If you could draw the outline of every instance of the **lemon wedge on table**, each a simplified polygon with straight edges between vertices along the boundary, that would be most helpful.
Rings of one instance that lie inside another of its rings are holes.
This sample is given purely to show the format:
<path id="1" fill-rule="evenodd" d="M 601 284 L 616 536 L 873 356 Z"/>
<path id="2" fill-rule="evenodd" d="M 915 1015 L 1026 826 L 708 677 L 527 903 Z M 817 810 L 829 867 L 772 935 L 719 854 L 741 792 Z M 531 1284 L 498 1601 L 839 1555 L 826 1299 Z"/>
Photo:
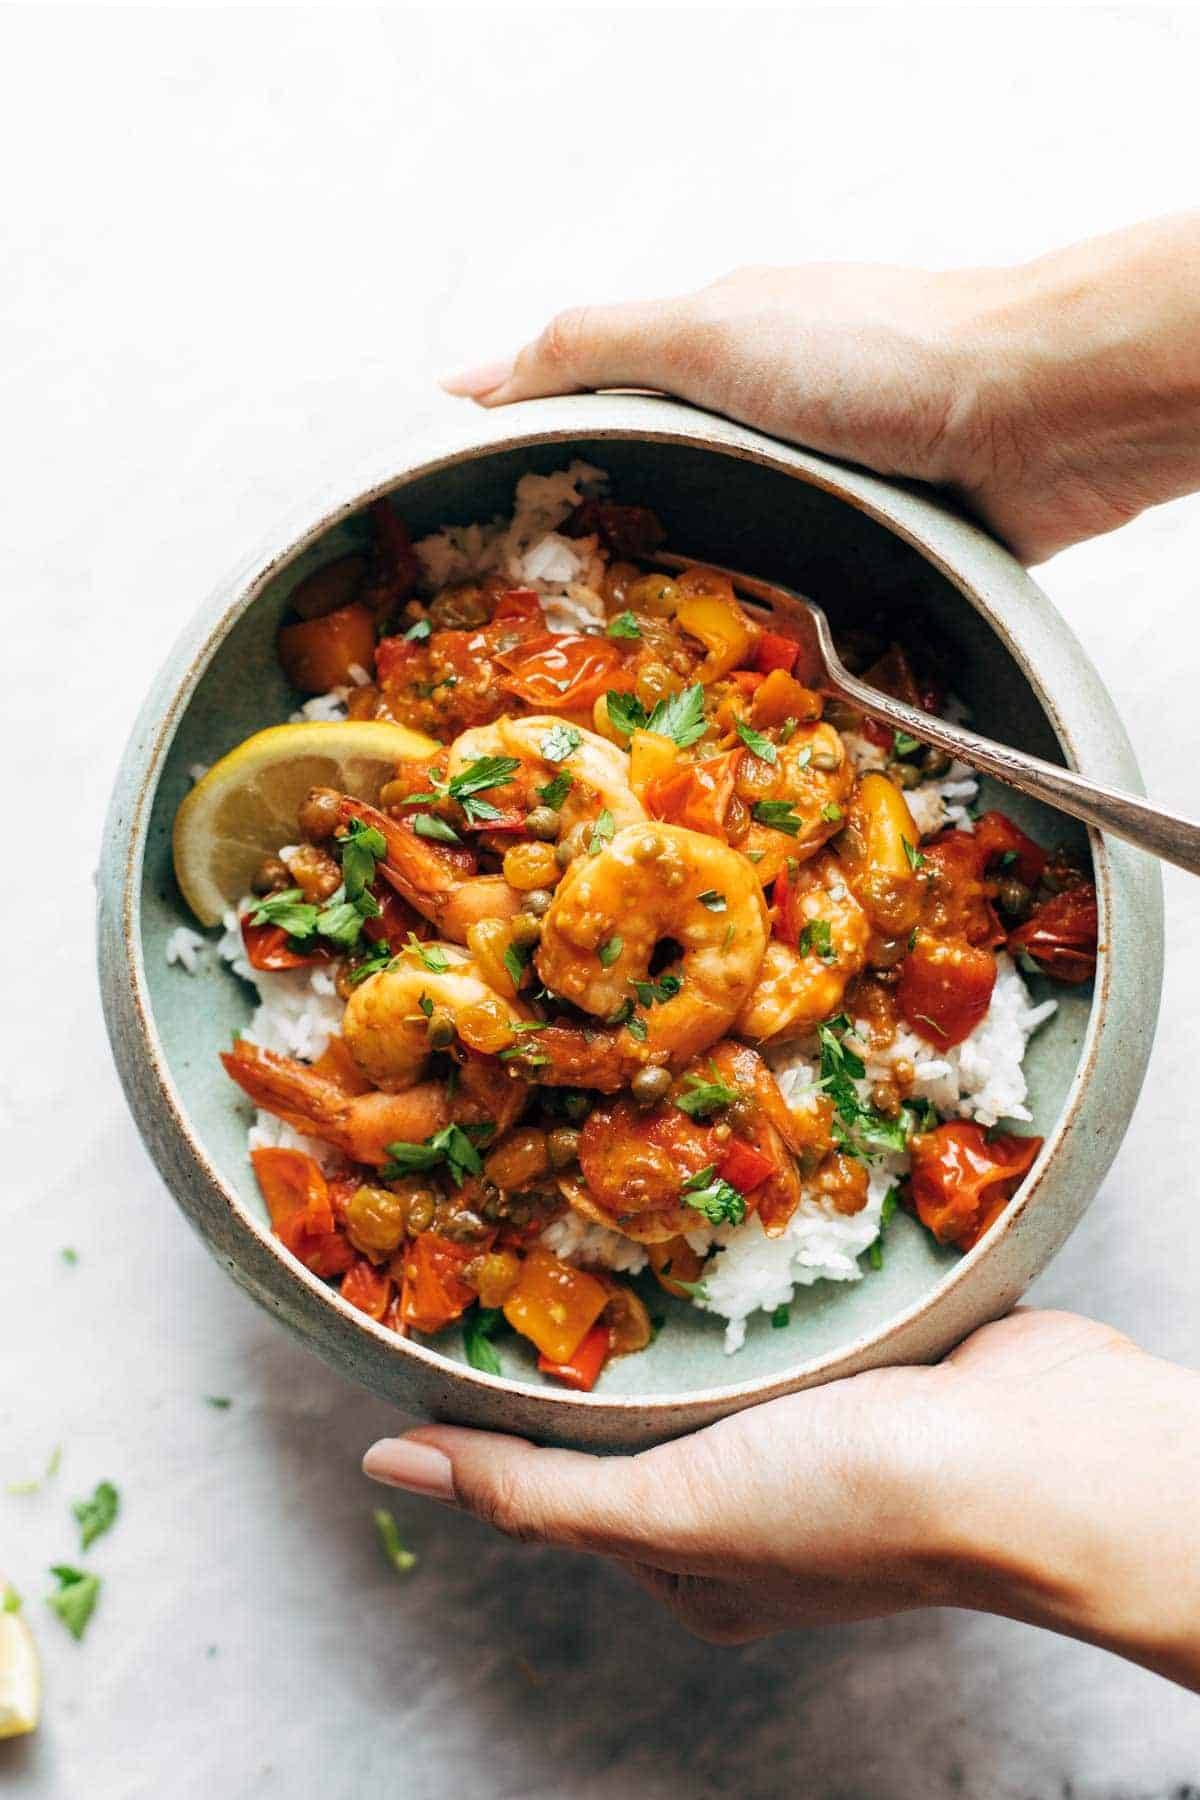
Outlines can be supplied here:
<path id="1" fill-rule="evenodd" d="M 296 813 L 313 786 L 331 786 L 358 799 L 374 801 L 401 759 L 430 757 L 439 747 L 431 740 L 394 722 L 365 720 L 284 724 L 255 733 L 216 763 L 186 796 L 175 816 L 173 850 L 176 879 L 188 905 L 204 926 L 218 924 L 225 910 L 247 892 L 262 858 L 299 837 Z"/>
<path id="2" fill-rule="evenodd" d="M 41 1692 L 40 1662 L 34 1638 L 19 1608 L 8 1610 L 3 1606 L 4 1597 L 12 1591 L 0 1580 L 0 1740 L 33 1731 L 38 1723 Z"/>

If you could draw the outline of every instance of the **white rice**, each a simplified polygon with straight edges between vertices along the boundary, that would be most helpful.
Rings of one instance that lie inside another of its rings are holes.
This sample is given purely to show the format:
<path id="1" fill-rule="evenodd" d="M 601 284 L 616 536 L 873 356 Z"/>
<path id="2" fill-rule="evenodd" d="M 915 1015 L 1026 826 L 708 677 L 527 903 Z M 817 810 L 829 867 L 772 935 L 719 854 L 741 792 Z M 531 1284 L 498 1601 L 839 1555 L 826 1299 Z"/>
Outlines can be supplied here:
<path id="1" fill-rule="evenodd" d="M 581 501 L 605 489 L 603 472 L 577 461 L 551 476 L 526 475 L 518 484 L 512 519 L 441 530 L 415 545 L 430 591 L 499 570 L 514 583 L 537 590 L 550 630 L 577 630 L 604 625 L 602 586 L 607 558 L 595 538 L 569 539 L 558 529 Z M 838 1214 L 811 1188 L 779 1238 L 768 1238 L 756 1218 L 714 1232 L 702 1224 L 687 1240 L 707 1260 L 703 1273 L 705 1298 L 696 1303 L 726 1320 L 726 1352 L 741 1348 L 750 1315 L 788 1304 L 797 1289 L 822 1280 L 861 1280 L 861 1257 L 877 1239 L 883 1197 L 909 1167 L 908 1155 L 890 1152 L 870 1164 L 867 1204 L 855 1215 Z M 888 1048 L 876 1052 L 851 1035 L 866 1064 L 861 1097 L 903 1057 L 914 1065 L 913 1098 L 928 1100 L 942 1116 L 975 1119 L 983 1126 L 1030 1119 L 1022 1062 L 1031 1033 L 1056 1009 L 1053 1000 L 1035 1006 L 1013 961 L 1001 954 L 989 1013 L 966 1042 L 944 1052 L 911 1031 L 901 1030 Z M 256 990 L 257 1004 L 243 1036 L 261 1047 L 312 1062 L 340 1030 L 343 1007 L 327 966 L 272 972 L 255 971 L 246 962 L 238 918 L 252 902 L 249 896 L 226 916 L 218 954 Z M 542 1241 L 567 1261 L 632 1273 L 648 1262 L 644 1246 L 570 1212 L 547 1227 Z M 956 761 L 944 777 L 922 783 L 904 796 L 923 839 L 951 825 L 969 831 L 979 782 L 970 767 Z M 817 1041 L 811 1039 L 776 1049 L 769 1056 L 785 1098 L 795 1110 L 810 1104 L 820 1075 Z M 330 1169 L 343 1162 L 335 1151 L 261 1111 L 249 1133 L 249 1145 L 303 1148 Z M 292 721 L 343 719 L 351 689 L 342 686 L 305 702 Z M 167 960 L 193 973 L 204 938 L 181 926 L 167 939 Z M 887 753 L 861 734 L 846 733 L 843 738 L 859 771 L 886 766 Z M 369 682 L 367 670 L 350 670 L 355 686 Z M 962 717 L 964 708 L 951 701 L 947 716 Z"/>

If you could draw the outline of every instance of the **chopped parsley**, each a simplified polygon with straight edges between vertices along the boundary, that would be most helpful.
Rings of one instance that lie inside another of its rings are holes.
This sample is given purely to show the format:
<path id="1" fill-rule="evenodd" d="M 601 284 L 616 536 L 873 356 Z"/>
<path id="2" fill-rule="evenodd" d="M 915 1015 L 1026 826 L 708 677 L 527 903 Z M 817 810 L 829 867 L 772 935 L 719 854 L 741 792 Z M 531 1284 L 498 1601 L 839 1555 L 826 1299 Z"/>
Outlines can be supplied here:
<path id="1" fill-rule="evenodd" d="M 229 1396 L 215 1395 L 204 1395 L 205 1404 L 214 1409 L 223 1411 L 228 1410 L 232 1407 L 233 1401 Z"/>
<path id="2" fill-rule="evenodd" d="M 119 1507 L 118 1492 L 111 1482 L 102 1481 L 96 1487 L 90 1499 L 76 1502 L 72 1507 L 73 1514 L 80 1526 L 81 1536 L 81 1549 L 86 1550 L 94 1540 L 109 1530 L 116 1519 Z"/>
<path id="3" fill-rule="evenodd" d="M 801 956 L 813 954 L 828 965 L 835 965 L 838 959 L 832 941 L 831 925 L 827 920 L 816 918 L 808 921 L 800 932 L 798 940 L 798 951 Z"/>
<path id="4" fill-rule="evenodd" d="M 385 971 L 392 965 L 393 959 L 387 940 L 379 940 L 370 948 L 365 956 L 358 961 L 347 971 L 346 978 L 350 986 L 357 986 L 371 975 Z"/>
<path id="5" fill-rule="evenodd" d="M 648 1009 L 656 1003 L 664 1004 L 675 997 L 682 989 L 684 984 L 682 977 L 665 973 L 658 981 L 631 979 L 630 984 L 635 990 L 639 1004 Z"/>
<path id="6" fill-rule="evenodd" d="M 884 1196 L 880 1212 L 878 1238 L 869 1246 L 868 1259 L 870 1267 L 876 1271 L 883 1267 L 883 1239 L 899 1202 L 900 1189 L 898 1184 L 893 1184 Z"/>
<path id="7" fill-rule="evenodd" d="M 665 1266 L 663 1272 L 667 1276 L 672 1290 L 677 1290 L 693 1301 L 708 1302 L 709 1294 L 706 1283 L 702 1281 L 694 1282 L 686 1281 L 680 1278 L 667 1275 L 667 1270 Z"/>
<path id="8" fill-rule="evenodd" d="M 744 1220 L 746 1209 L 744 1196 L 728 1182 L 717 1176 L 714 1165 L 709 1165 L 685 1183 L 682 1192 L 685 1204 L 701 1213 L 713 1224 L 739 1224 Z"/>
<path id="9" fill-rule="evenodd" d="M 47 1603 L 77 1640 L 81 1639 L 96 1605 L 100 1589 L 100 1579 L 95 1575 L 68 1565 L 53 1565 L 49 1571 L 60 1583 L 58 1592 L 47 1596 Z"/>
<path id="10" fill-rule="evenodd" d="M 341 861 L 346 898 L 356 902 L 374 880 L 377 862 L 385 858 L 387 849 L 386 839 L 378 829 L 365 825 L 359 818 L 352 818 L 345 833 L 336 843 Z"/>
<path id="11" fill-rule="evenodd" d="M 798 727 L 798 719 L 789 715 L 778 729 L 778 740 L 780 745 L 785 745 L 790 742 Z"/>
<path id="12" fill-rule="evenodd" d="M 635 640 L 641 637 L 641 629 L 635 616 L 630 610 L 624 610 L 611 619 L 607 628 L 607 634 L 610 638 Z"/>
<path id="13" fill-rule="evenodd" d="M 590 856 L 598 855 L 604 843 L 613 839 L 615 825 L 613 814 L 607 809 L 603 809 L 594 822 L 589 840 L 588 851 Z"/>
<path id="14" fill-rule="evenodd" d="M 537 790 L 539 799 L 547 806 L 557 811 L 560 809 L 573 783 L 573 777 L 563 770 L 547 784 Z"/>
<path id="15" fill-rule="evenodd" d="M 60 1252 L 61 1259 L 69 1266 L 77 1266 L 79 1259 L 78 1252 L 72 1247 L 63 1247 Z"/>
<path id="16" fill-rule="evenodd" d="M 428 640 L 432 632 L 432 626 L 429 618 L 423 618 L 418 620 L 402 634 L 405 641 L 414 642 L 422 642 Z"/>
<path id="17" fill-rule="evenodd" d="M 707 1117 L 710 1113 L 733 1103 L 740 1097 L 737 1089 L 729 1086 L 718 1079 L 707 1081 L 697 1074 L 688 1074 L 684 1079 L 690 1086 L 688 1091 L 675 1097 L 674 1103 L 677 1108 L 694 1119 Z"/>
<path id="18" fill-rule="evenodd" d="M 463 1332 L 465 1353 L 469 1364 L 476 1369 L 495 1375 L 501 1374 L 501 1363 L 496 1350 L 490 1340 L 504 1319 L 501 1308 L 485 1308 L 477 1306 L 469 1312 L 464 1322 Z"/>
<path id="19" fill-rule="evenodd" d="M 279 926 L 291 937 L 303 939 L 315 934 L 319 907 L 303 902 L 302 890 L 298 887 L 268 896 L 258 902 L 250 917 L 250 923 L 255 926 L 266 924 Z"/>
<path id="20" fill-rule="evenodd" d="M 910 1116 L 903 1108 L 895 1119 L 888 1117 L 860 1099 L 855 1083 L 865 1078 L 866 1071 L 862 1057 L 844 1041 L 851 1023 L 845 1014 L 839 1014 L 824 1022 L 818 1029 L 821 1057 L 821 1085 L 836 1108 L 832 1129 L 833 1140 L 839 1149 L 852 1156 L 869 1157 L 884 1151 L 904 1151 L 912 1124 Z"/>
<path id="21" fill-rule="evenodd" d="M 727 902 L 725 894 L 715 889 L 710 889 L 697 896 L 698 902 L 711 912 L 720 913 L 726 910 Z"/>
<path id="22" fill-rule="evenodd" d="M 53 1478 L 57 1473 L 61 1463 L 62 1453 L 61 1445 L 55 1445 L 50 1453 L 43 1476 L 6 1484 L 6 1492 L 14 1496 L 30 1495 L 39 1492 L 44 1482 Z"/>
<path id="23" fill-rule="evenodd" d="M 416 938 L 415 934 L 410 931 L 404 948 L 404 953 L 416 958 L 427 971 L 440 974 L 447 972 L 451 965 L 443 950 L 436 946 L 427 946 Z"/>
<path id="24" fill-rule="evenodd" d="M 414 816 L 411 821 L 414 834 L 430 840 L 455 845 L 461 844 L 461 839 L 452 827 L 439 817 L 429 813 L 421 813 Z"/>
<path id="25" fill-rule="evenodd" d="M 609 968 L 619 957 L 623 948 L 623 940 L 619 935 L 615 935 L 599 946 L 597 954 L 602 967 Z"/>
<path id="26" fill-rule="evenodd" d="M 389 1510 L 380 1508 L 374 1511 L 373 1518 L 380 1544 L 386 1559 L 396 1573 L 403 1575 L 408 1574 L 416 1564 L 417 1558 L 413 1552 L 403 1546 L 395 1518 Z"/>
<path id="27" fill-rule="evenodd" d="M 921 748 L 921 741 L 906 732 L 895 730 L 893 738 L 893 754 L 898 758 L 908 757 Z"/>
<path id="28" fill-rule="evenodd" d="M 694 684 L 681 692 L 659 700 L 649 714 L 635 695 L 608 691 L 606 701 L 609 721 L 621 736 L 629 736 L 634 730 L 645 729 L 670 738 L 681 748 L 688 747 L 702 736 L 706 727 L 704 712 L 704 690 L 700 684 Z"/>
<path id="29" fill-rule="evenodd" d="M 425 1172 L 444 1162 L 456 1186 L 462 1186 L 466 1174 L 479 1174 L 482 1170 L 482 1162 L 477 1149 L 465 1129 L 452 1124 L 419 1143 L 400 1141 L 386 1145 L 385 1149 L 390 1160 L 382 1171 L 384 1180 L 395 1180 L 412 1173 Z M 490 1136 L 493 1126 L 472 1127 L 476 1134 Z"/>
<path id="30" fill-rule="evenodd" d="M 771 1325 L 773 1329 L 784 1329 L 790 1325 L 790 1307 L 784 1303 L 776 1307 L 771 1314 Z"/>
<path id="31" fill-rule="evenodd" d="M 840 821 L 843 815 L 841 806 L 831 800 L 823 805 L 820 812 L 820 817 L 824 822 L 833 823 Z"/>
<path id="32" fill-rule="evenodd" d="M 757 757 L 772 765 L 777 762 L 778 754 L 776 745 L 767 737 L 740 719 L 736 721 L 737 734 L 748 749 Z"/>
<path id="33" fill-rule="evenodd" d="M 0 1613 L 12 1614 L 21 1611 L 21 1597 L 17 1590 L 10 1584 L 6 1583 L 0 1591 Z"/>
<path id="34" fill-rule="evenodd" d="M 582 742 L 582 736 L 578 729 L 570 725 L 560 724 L 555 726 L 541 739 L 540 750 L 542 756 L 547 762 L 560 763 L 577 750 Z"/>
<path id="35" fill-rule="evenodd" d="M 529 960 L 530 951 L 520 949 L 513 943 L 506 948 L 502 959 L 504 968 L 509 975 L 515 989 L 519 989 Z"/>
<path id="36" fill-rule="evenodd" d="M 448 782 L 446 789 L 448 796 L 460 804 L 468 821 L 474 823 L 489 822 L 501 816 L 499 810 L 489 803 L 479 800 L 478 795 L 486 790 L 505 785 L 520 768 L 520 759 L 509 756 L 492 756 L 475 759 Z"/>
<path id="37" fill-rule="evenodd" d="M 752 807 L 752 816 L 759 823 L 785 833 L 790 836 L 797 836 L 804 821 L 793 810 L 790 802 L 763 800 L 755 803 Z"/>
<path id="38" fill-rule="evenodd" d="M 906 837 L 902 837 L 902 841 L 905 857 L 911 870 L 915 871 L 921 869 L 925 864 L 926 858 Z"/>

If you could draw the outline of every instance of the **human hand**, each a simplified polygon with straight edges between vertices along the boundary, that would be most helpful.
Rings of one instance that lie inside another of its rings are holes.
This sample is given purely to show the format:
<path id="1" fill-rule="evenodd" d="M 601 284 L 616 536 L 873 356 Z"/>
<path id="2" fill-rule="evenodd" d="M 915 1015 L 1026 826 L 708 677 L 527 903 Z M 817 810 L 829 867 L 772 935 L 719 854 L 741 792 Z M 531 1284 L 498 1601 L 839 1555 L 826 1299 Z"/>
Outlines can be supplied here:
<path id="1" fill-rule="evenodd" d="M 740 270 L 693 294 L 652 302 L 578 308 L 561 314 L 511 362 L 488 365 L 444 382 L 447 390 L 490 407 L 539 396 L 618 386 L 656 387 L 776 435 L 881 471 L 953 489 L 1028 563 L 1124 523 L 1147 506 L 1200 487 L 1200 213 L 1143 225 L 1015 268 L 932 272 L 872 265 L 830 264 Z"/>
<path id="2" fill-rule="evenodd" d="M 1068 1314 L 1020 1312 L 977 1332 L 939 1366 L 877 1370 L 746 1410 L 693 1435 L 631 1457 L 594 1457 L 457 1427 L 429 1426 L 371 1447 L 363 1468 L 378 1480 L 458 1505 L 516 1538 L 611 1556 L 694 1632 L 713 1641 L 737 1644 L 781 1629 L 874 1616 L 927 1605 L 955 1605 L 999 1612 L 1099 1642 L 1191 1685 L 1200 1685 L 1200 1564 L 1191 1498 L 1200 1480 L 1200 1377 L 1154 1359 L 1109 1328 Z"/>

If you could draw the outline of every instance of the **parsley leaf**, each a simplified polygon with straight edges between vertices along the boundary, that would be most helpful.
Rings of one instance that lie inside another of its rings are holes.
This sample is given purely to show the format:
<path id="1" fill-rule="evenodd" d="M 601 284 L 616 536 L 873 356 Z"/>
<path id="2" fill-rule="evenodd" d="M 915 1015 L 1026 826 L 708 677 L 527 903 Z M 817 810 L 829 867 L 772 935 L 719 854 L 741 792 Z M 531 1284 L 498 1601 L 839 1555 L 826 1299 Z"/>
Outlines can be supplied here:
<path id="1" fill-rule="evenodd" d="M 824 1022 L 818 1029 L 821 1054 L 821 1085 L 834 1105 L 833 1137 L 838 1147 L 851 1156 L 869 1156 L 872 1152 L 901 1151 L 906 1147 L 911 1125 L 910 1115 L 903 1109 L 895 1119 L 889 1118 L 861 1100 L 854 1082 L 865 1078 L 865 1066 L 860 1055 L 843 1041 L 851 1023 L 844 1013 Z"/>
<path id="2" fill-rule="evenodd" d="M 905 857 L 911 870 L 916 871 L 925 866 L 926 858 L 906 837 L 902 837 L 902 841 Z"/>
<path id="3" fill-rule="evenodd" d="M 804 821 L 793 811 L 790 801 L 758 801 L 752 807 L 752 815 L 755 820 L 762 824 L 792 836 L 797 836 Z"/>
<path id="4" fill-rule="evenodd" d="M 648 1009 L 656 1003 L 664 1004 L 676 996 L 683 988 L 683 977 L 665 973 L 657 982 L 632 978 L 629 983 L 635 990 L 639 1003 Z"/>
<path id="5" fill-rule="evenodd" d="M 340 854 L 346 898 L 356 903 L 375 878 L 376 862 L 386 857 L 387 845 L 382 833 L 357 818 L 352 818 L 343 837 L 337 840 L 337 848 Z"/>
<path id="6" fill-rule="evenodd" d="M 500 1359 L 490 1340 L 503 1319 L 503 1314 L 500 1308 L 475 1307 L 467 1314 L 463 1329 L 465 1353 L 469 1364 L 473 1367 L 494 1375 L 502 1373 Z"/>
<path id="7" fill-rule="evenodd" d="M 616 639 L 640 639 L 642 632 L 635 615 L 629 610 L 624 610 L 611 619 L 607 628 L 607 636 Z"/>
<path id="8" fill-rule="evenodd" d="M 648 716 L 640 701 L 632 694 L 610 690 L 606 693 L 606 706 L 609 722 L 620 735 L 628 737 L 635 730 L 647 728 Z"/>
<path id="9" fill-rule="evenodd" d="M 711 912 L 720 913 L 725 911 L 727 905 L 726 896 L 717 890 L 711 889 L 697 895 L 698 902 Z"/>
<path id="10" fill-rule="evenodd" d="M 490 803 L 479 800 L 477 796 L 487 789 L 504 785 L 520 768 L 520 759 L 509 756 L 486 756 L 474 760 L 449 781 L 446 787 L 447 795 L 460 803 L 469 822 L 475 823 L 486 822 L 502 817 L 499 810 Z"/>
<path id="11" fill-rule="evenodd" d="M 374 1511 L 373 1519 L 383 1552 L 389 1563 L 398 1574 L 407 1575 L 417 1563 L 417 1556 L 403 1546 L 395 1518 L 389 1510 L 380 1508 Z"/>
<path id="12" fill-rule="evenodd" d="M 626 1020 L 626 1028 L 635 1039 L 641 1042 L 646 1041 L 648 1030 L 646 1022 L 635 1015 Z"/>
<path id="13" fill-rule="evenodd" d="M 503 965 L 513 983 L 514 989 L 519 989 L 529 958 L 529 950 L 522 951 L 514 944 L 510 944 L 503 953 Z"/>
<path id="14" fill-rule="evenodd" d="M 380 940 L 369 948 L 367 954 L 346 972 L 346 979 L 351 987 L 355 987 L 372 975 L 386 970 L 392 965 L 393 959 L 387 940 Z"/>
<path id="15" fill-rule="evenodd" d="M 646 729 L 670 738 L 681 748 L 686 748 L 703 736 L 706 728 L 703 687 L 698 683 L 657 702 L 646 721 Z"/>
<path id="16" fill-rule="evenodd" d="M 59 1591 L 47 1597 L 47 1603 L 77 1640 L 81 1639 L 97 1602 L 101 1583 L 97 1576 L 68 1565 L 53 1565 L 49 1571 L 60 1583 Z"/>
<path id="17" fill-rule="evenodd" d="M 739 1098 L 738 1090 L 718 1080 L 706 1081 L 700 1075 L 690 1074 L 684 1078 L 690 1085 L 689 1091 L 675 1097 L 674 1103 L 677 1108 L 693 1119 L 706 1117 L 710 1113 L 733 1103 Z"/>
<path id="18" fill-rule="evenodd" d="M 717 1176 L 714 1165 L 709 1165 L 685 1183 L 682 1192 L 685 1204 L 702 1213 L 712 1224 L 740 1224 L 745 1218 L 745 1200 L 741 1193 L 728 1182 Z"/>
<path id="19" fill-rule="evenodd" d="M 86 1550 L 95 1539 L 109 1530 L 116 1519 L 119 1507 L 118 1492 L 111 1482 L 101 1481 L 90 1499 L 74 1503 L 72 1511 L 81 1528 L 81 1549 Z"/>
<path id="20" fill-rule="evenodd" d="M 324 909 L 317 917 L 317 930 L 325 937 L 346 949 L 354 948 L 360 936 L 365 914 L 356 903 L 344 899 Z M 366 892 L 360 896 L 360 900 L 370 900 L 378 913 L 378 906 Z"/>
<path id="21" fill-rule="evenodd" d="M 557 724 L 542 739 L 540 745 L 540 753 L 545 760 L 554 763 L 560 763 L 578 749 L 583 739 L 578 729 L 569 725 Z"/>
<path id="22" fill-rule="evenodd" d="M 778 754 L 776 745 L 767 737 L 739 719 L 736 723 L 736 731 L 741 740 L 754 755 L 772 765 L 777 762 Z"/>
<path id="23" fill-rule="evenodd" d="M 383 1168 L 383 1179 L 392 1181 L 410 1173 L 428 1171 L 444 1161 L 456 1186 L 461 1186 L 465 1175 L 482 1173 L 482 1163 L 478 1151 L 465 1131 L 457 1125 L 450 1125 L 419 1143 L 400 1141 L 386 1145 L 385 1150 L 390 1160 Z M 489 1136 L 492 1127 L 485 1128 Z"/>
<path id="24" fill-rule="evenodd" d="M 417 835 L 430 840 L 455 845 L 460 844 L 462 840 L 452 827 L 439 817 L 429 813 L 422 813 L 414 816 L 411 821 L 413 831 Z"/>
<path id="25" fill-rule="evenodd" d="M 613 839 L 615 825 L 612 813 L 607 809 L 603 809 L 597 817 L 592 827 L 588 848 L 589 857 L 598 855 L 604 843 Z"/>
<path id="26" fill-rule="evenodd" d="M 831 800 L 823 805 L 820 812 L 821 819 L 826 822 L 833 823 L 840 821 L 843 815 L 841 806 Z"/>
<path id="27" fill-rule="evenodd" d="M 418 620 L 402 634 L 405 641 L 414 642 L 424 642 L 431 636 L 432 630 L 431 622 L 427 617 Z"/>
<path id="28" fill-rule="evenodd" d="M 539 799 L 547 806 L 559 811 L 573 783 L 573 777 L 564 771 L 559 773 L 552 781 L 537 790 Z"/>
<path id="29" fill-rule="evenodd" d="M 609 968 L 619 957 L 623 948 L 623 940 L 619 935 L 615 935 L 604 943 L 599 946 L 597 954 L 602 967 Z"/>
<path id="30" fill-rule="evenodd" d="M 893 738 L 893 754 L 898 758 L 907 757 L 921 748 L 920 740 L 903 731 L 895 730 Z"/>
<path id="31" fill-rule="evenodd" d="M 881 1206 L 878 1238 L 869 1246 L 868 1259 L 871 1268 L 878 1270 L 883 1267 L 883 1239 L 899 1201 L 900 1189 L 898 1184 L 893 1184 L 886 1193 Z"/>
<path id="32" fill-rule="evenodd" d="M 771 1316 L 771 1325 L 773 1329 L 784 1329 L 790 1325 L 790 1307 L 784 1302 L 775 1308 Z"/>
<path id="33" fill-rule="evenodd" d="M 291 937 L 304 939 L 313 935 L 317 929 L 318 907 L 303 901 L 302 889 L 298 887 L 267 897 L 258 902 L 249 919 L 252 925 L 270 924 L 279 926 Z"/>
<path id="34" fill-rule="evenodd" d="M 807 921 L 799 935 L 797 948 L 801 956 L 814 954 L 827 964 L 831 965 L 837 962 L 837 954 L 833 946 L 831 928 L 829 921 L 818 918 Z"/>
<path id="35" fill-rule="evenodd" d="M 416 958 L 424 968 L 433 973 L 446 973 L 450 968 L 450 963 L 443 950 L 437 946 L 430 947 L 418 940 L 414 933 L 410 931 L 404 949 L 404 953 Z"/>

